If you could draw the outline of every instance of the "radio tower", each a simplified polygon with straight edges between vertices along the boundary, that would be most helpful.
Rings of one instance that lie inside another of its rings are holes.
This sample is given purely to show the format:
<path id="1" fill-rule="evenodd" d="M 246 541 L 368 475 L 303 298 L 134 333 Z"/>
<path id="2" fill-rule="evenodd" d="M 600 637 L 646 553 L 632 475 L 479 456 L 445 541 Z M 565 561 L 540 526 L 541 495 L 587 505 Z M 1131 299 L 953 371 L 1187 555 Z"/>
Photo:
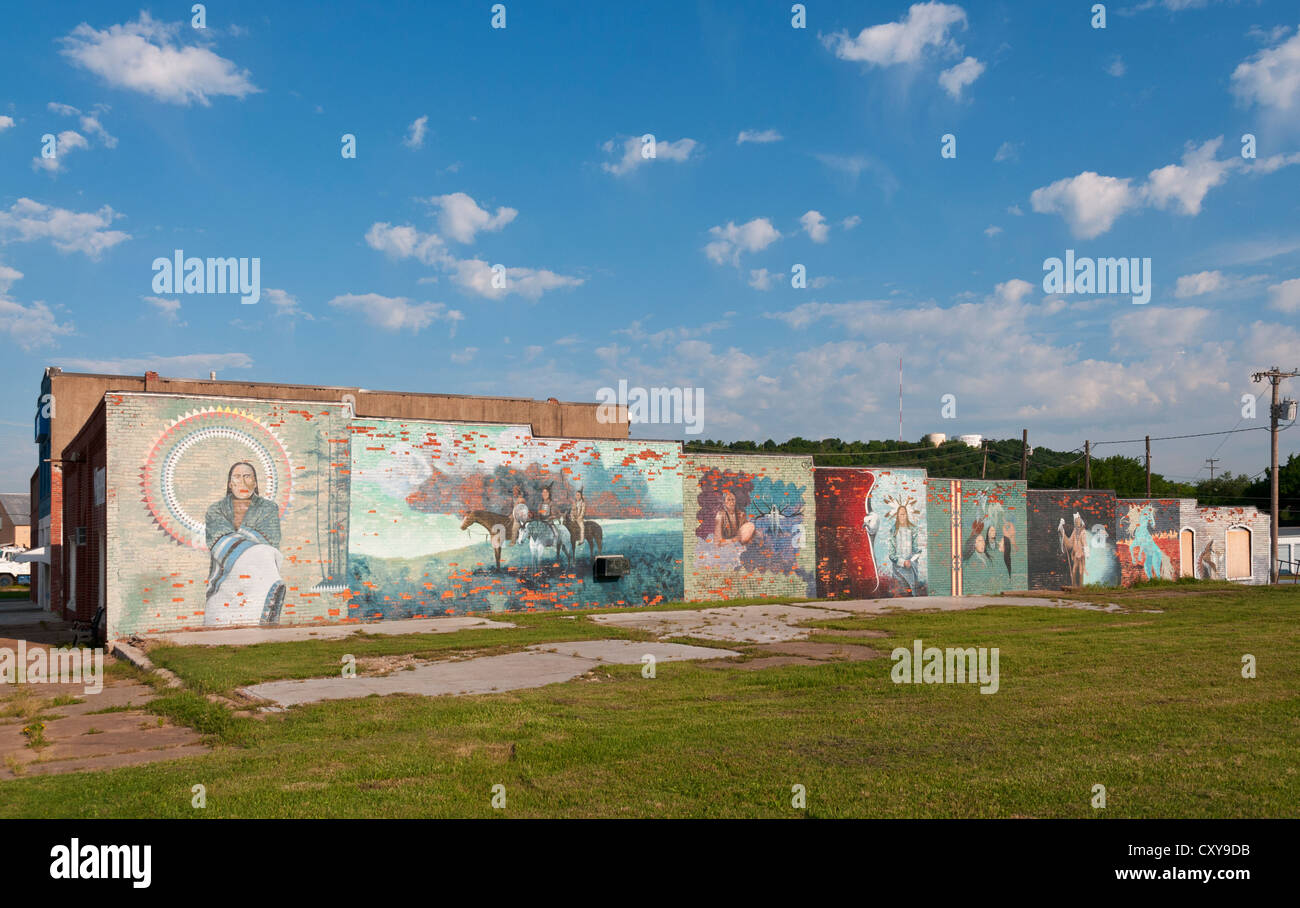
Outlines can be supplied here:
<path id="1" fill-rule="evenodd" d="M 898 440 L 901 444 L 903 440 L 903 390 L 902 367 L 902 358 L 900 355 L 899 368 L 899 435 Z"/>

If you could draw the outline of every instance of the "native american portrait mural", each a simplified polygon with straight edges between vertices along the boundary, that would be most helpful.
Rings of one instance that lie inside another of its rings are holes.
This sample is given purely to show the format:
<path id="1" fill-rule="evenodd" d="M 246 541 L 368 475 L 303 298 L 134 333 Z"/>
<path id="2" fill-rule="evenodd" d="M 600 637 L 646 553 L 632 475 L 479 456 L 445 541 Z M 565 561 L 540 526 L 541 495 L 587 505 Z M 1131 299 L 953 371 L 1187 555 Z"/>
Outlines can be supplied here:
<path id="1" fill-rule="evenodd" d="M 794 457 L 690 455 L 682 484 L 687 517 L 685 529 L 688 598 L 730 598 L 771 595 L 810 597 L 815 595 L 814 518 L 811 459 Z"/>
<path id="2" fill-rule="evenodd" d="M 817 544 L 817 590 L 819 596 L 862 598 L 926 595 L 928 578 L 927 557 L 928 550 L 925 471 L 847 468 L 816 468 L 815 477 Z"/>
<path id="3" fill-rule="evenodd" d="M 111 626 L 125 633 L 192 627 L 265 625 L 340 618 L 347 545 L 347 409 L 339 405 L 123 395 L 108 395 L 104 411 L 110 449 L 108 547 L 116 550 L 124 570 L 106 584 Z"/>
<path id="4" fill-rule="evenodd" d="M 350 615 L 362 620 L 498 611 L 644 604 L 682 598 L 682 562 L 680 444 L 672 442 L 587 440 L 533 437 L 528 427 L 362 419 L 352 425 L 351 528 L 348 574 Z M 599 554 L 626 555 L 632 571 L 613 584 L 594 581 L 592 561 Z"/>

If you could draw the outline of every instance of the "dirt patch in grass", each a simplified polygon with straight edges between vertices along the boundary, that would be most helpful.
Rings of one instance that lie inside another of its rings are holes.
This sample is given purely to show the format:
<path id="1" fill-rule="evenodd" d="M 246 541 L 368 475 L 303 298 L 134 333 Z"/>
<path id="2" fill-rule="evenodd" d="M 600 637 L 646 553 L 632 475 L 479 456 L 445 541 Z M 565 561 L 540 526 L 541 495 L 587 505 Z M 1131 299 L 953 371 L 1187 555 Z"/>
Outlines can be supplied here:
<path id="1" fill-rule="evenodd" d="M 843 643 L 825 643 L 805 641 L 787 641 L 762 645 L 754 647 L 754 651 L 779 655 L 797 656 L 825 661 L 860 661 L 883 657 L 884 653 L 866 646 Z"/>

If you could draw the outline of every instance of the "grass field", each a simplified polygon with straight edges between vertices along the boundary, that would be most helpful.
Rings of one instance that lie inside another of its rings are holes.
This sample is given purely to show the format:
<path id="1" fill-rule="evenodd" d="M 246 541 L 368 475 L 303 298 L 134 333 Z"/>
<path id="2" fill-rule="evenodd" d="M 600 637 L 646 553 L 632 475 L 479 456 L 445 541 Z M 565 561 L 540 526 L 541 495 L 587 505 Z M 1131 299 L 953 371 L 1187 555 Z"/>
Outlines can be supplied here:
<path id="1" fill-rule="evenodd" d="M 202 696 L 258 680 L 337 674 L 341 654 L 449 656 L 457 651 L 498 652 L 542 641 L 638 636 L 555 614 L 511 615 L 518 629 L 222 648 L 155 649 L 150 657 L 180 674 L 193 689 L 164 695 L 151 708 L 210 735 L 218 748 L 208 756 L 133 768 L 0 782 L 0 816 L 13 817 L 455 817 L 460 816 L 885 817 L 1295 817 L 1300 809 L 1300 589 L 1173 584 L 1079 595 L 1125 606 L 1122 612 L 1016 607 L 822 621 L 819 630 L 884 631 L 889 637 L 826 637 L 875 647 L 886 657 L 863 661 L 742 671 L 687 663 L 660 664 L 655 680 L 642 678 L 639 665 L 602 668 L 592 677 L 534 690 L 460 698 L 387 697 L 323 703 L 257 719 L 238 715 Z M 918 638 L 927 645 L 1000 648 L 1000 691 L 982 696 L 975 685 L 894 685 L 888 651 Z M 207 789 L 207 809 L 191 808 L 191 787 L 201 782 Z M 807 809 L 791 808 L 791 787 L 806 787 Z M 491 788 L 505 785 L 506 810 L 490 807 Z M 1107 809 L 1090 806 L 1097 783 L 1107 789 Z M 1244 654 L 1256 657 L 1257 678 L 1242 678 Z"/>

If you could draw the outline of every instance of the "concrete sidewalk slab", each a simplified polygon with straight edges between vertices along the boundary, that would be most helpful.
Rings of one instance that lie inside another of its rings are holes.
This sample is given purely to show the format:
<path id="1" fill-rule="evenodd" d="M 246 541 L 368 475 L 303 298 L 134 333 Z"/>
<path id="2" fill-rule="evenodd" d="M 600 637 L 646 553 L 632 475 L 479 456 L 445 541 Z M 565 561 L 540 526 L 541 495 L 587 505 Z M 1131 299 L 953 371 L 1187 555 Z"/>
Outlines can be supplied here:
<path id="1" fill-rule="evenodd" d="M 500 629 L 516 627 L 512 623 L 471 616 L 451 616 L 425 619 L 404 619 L 376 622 L 314 626 L 309 625 L 289 627 L 250 627 L 174 632 L 149 637 L 150 642 L 167 645 L 242 646 L 273 642 L 289 642 L 318 639 L 340 639 L 360 633 L 390 635 L 450 633 L 467 629 Z"/>
<path id="2" fill-rule="evenodd" d="M 1046 598 L 1024 597 L 1005 598 L 997 596 L 926 596 L 848 600 L 837 600 L 827 604 L 835 608 L 859 614 L 882 614 L 901 611 L 959 611 L 994 606 L 1058 606 L 1066 600 Z"/>
<path id="3" fill-rule="evenodd" d="M 550 652 L 612 664 L 640 664 L 644 655 L 652 655 L 657 662 L 682 661 L 739 657 L 739 653 L 724 649 L 671 643 L 616 640 L 589 640 L 575 642 L 536 644 L 526 648 L 531 651 Z"/>
<path id="4" fill-rule="evenodd" d="M 273 701 L 284 707 L 326 700 L 360 698 L 376 694 L 382 696 L 401 693 L 429 696 L 487 693 L 536 687 L 571 680 L 599 664 L 596 659 L 583 659 L 567 655 L 536 652 L 519 652 L 462 661 L 430 663 L 415 669 L 381 677 L 327 678 L 268 682 L 241 689 L 250 696 Z"/>
<path id="5" fill-rule="evenodd" d="M 637 628 L 664 636 L 686 636 L 718 641 L 752 643 L 771 643 L 806 638 L 811 630 L 792 626 L 803 621 L 848 617 L 849 611 L 840 610 L 838 602 L 834 606 L 754 605 L 675 611 L 625 613 L 591 616 L 592 621 L 613 626 Z"/>
<path id="6" fill-rule="evenodd" d="M 647 652 L 660 661 L 734 657 L 740 654 L 726 650 L 673 644 L 613 640 L 531 645 L 526 651 L 466 660 L 428 663 L 414 669 L 378 677 L 328 678 L 267 682 L 242 689 L 245 694 L 286 706 L 336 699 L 360 698 L 372 695 L 411 694 L 427 696 L 478 694 L 539 687 L 571 680 L 602 664 L 638 664 Z"/>

